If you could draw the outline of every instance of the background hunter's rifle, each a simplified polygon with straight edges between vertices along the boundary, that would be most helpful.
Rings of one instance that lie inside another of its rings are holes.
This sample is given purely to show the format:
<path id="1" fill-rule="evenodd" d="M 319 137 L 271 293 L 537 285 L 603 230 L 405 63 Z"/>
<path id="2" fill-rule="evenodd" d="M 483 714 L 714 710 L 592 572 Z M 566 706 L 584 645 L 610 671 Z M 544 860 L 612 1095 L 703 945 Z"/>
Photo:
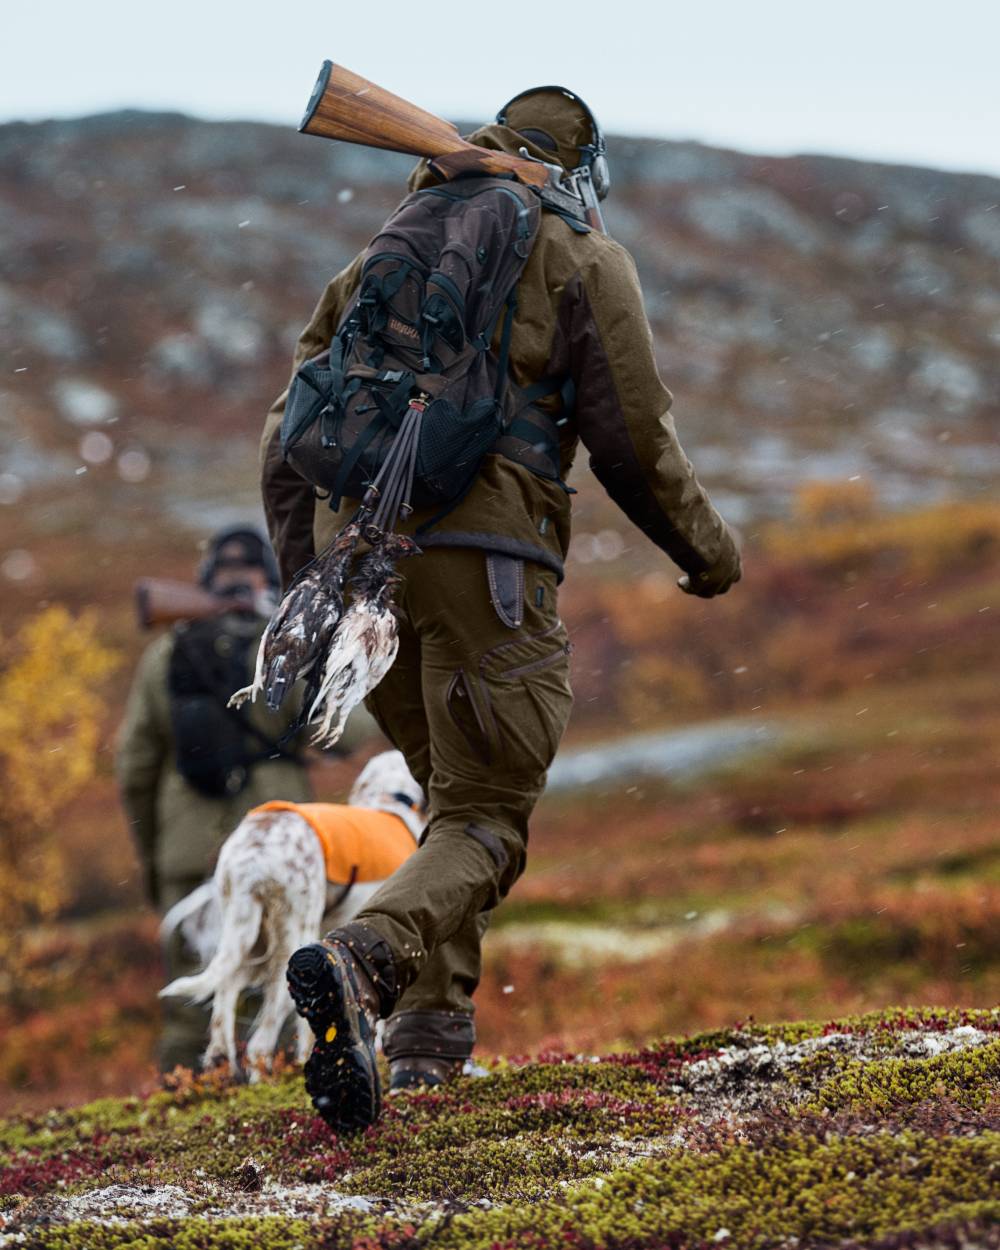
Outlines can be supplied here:
<path id="1" fill-rule="evenodd" d="M 223 614 L 228 611 L 254 610 L 254 602 L 245 598 L 225 597 L 217 596 L 195 585 L 167 579 L 145 578 L 135 584 L 135 604 L 140 627 L 146 629 L 177 623 L 182 620 L 200 620 Z"/>
<path id="2" fill-rule="evenodd" d="M 528 157 L 482 148 L 461 137 L 454 125 L 412 104 L 367 79 L 327 60 L 323 64 L 299 128 L 303 132 L 334 140 L 411 154 L 428 159 L 434 172 L 445 181 L 463 174 L 513 175 L 558 210 L 572 214 L 603 233 L 604 225 L 596 195 L 585 174 L 569 174 L 561 167 Z"/>

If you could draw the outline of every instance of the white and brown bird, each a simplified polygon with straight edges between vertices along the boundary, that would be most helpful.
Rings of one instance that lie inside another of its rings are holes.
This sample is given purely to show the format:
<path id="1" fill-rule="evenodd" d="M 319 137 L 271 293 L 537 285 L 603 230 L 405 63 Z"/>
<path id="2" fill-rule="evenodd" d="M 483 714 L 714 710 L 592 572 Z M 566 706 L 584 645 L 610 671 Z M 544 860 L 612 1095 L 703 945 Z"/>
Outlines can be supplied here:
<path id="1" fill-rule="evenodd" d="M 344 581 L 362 529 L 358 523 L 352 523 L 298 576 L 284 596 L 261 638 L 257 654 L 254 679 L 250 685 L 234 692 L 228 705 L 237 708 L 263 691 L 269 710 L 277 710 L 288 692 L 299 678 L 308 677 L 307 700 L 315 698 L 321 680 L 325 658 L 344 609 Z"/>
<path id="2" fill-rule="evenodd" d="M 350 580 L 351 602 L 338 625 L 324 663 L 317 693 L 308 708 L 307 720 L 317 726 L 312 741 L 325 749 L 331 747 L 341 736 L 349 713 L 382 680 L 394 661 L 398 648 L 398 631 L 394 605 L 394 591 L 400 579 L 395 574 L 395 564 L 402 558 L 420 552 L 413 539 L 390 532 L 378 535 L 370 552 L 362 559 L 357 574 Z"/>

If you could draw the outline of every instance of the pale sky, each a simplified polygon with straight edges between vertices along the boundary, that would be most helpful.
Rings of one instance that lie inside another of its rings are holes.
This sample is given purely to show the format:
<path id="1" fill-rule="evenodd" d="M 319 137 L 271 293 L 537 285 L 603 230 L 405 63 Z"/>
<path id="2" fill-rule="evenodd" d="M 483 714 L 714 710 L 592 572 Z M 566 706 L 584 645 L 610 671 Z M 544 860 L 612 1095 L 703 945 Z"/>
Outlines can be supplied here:
<path id="1" fill-rule="evenodd" d="M 165 0 L 148 5 L 132 0 L 5 0 L 0 28 L 0 121 L 72 116 L 122 107 L 173 109 L 208 118 L 250 118 L 297 125 L 322 59 L 327 57 L 450 119 L 487 119 L 514 92 L 547 81 L 569 86 L 586 98 L 608 131 L 701 141 L 761 153 L 821 152 L 1000 174 L 1000 0 L 694 0 L 641 3 L 637 0 L 496 0 L 489 4 L 452 0 L 359 0 L 355 3 L 266 3 L 262 0 Z"/>

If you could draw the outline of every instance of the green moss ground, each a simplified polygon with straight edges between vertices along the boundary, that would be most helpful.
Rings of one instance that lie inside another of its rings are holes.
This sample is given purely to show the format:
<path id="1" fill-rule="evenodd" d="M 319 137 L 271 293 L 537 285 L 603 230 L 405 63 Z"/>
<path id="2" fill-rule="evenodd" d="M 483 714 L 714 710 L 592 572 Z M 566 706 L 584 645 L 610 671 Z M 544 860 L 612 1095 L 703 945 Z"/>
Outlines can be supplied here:
<path id="1" fill-rule="evenodd" d="M 189 1080 L 144 1100 L 112 1100 L 0 1123 L 0 1216 L 18 1246 L 108 1248 L 313 1247 L 604 1247 L 628 1250 L 661 1246 L 826 1244 L 958 1245 L 970 1228 L 983 1246 L 1000 1226 L 1000 1012 L 898 1010 L 828 1023 L 805 1022 L 716 1032 L 595 1060 L 547 1055 L 527 1065 L 496 1062 L 487 1078 L 464 1079 L 444 1091 L 391 1099 L 380 1123 L 359 1138 L 339 1139 L 314 1117 L 295 1072 L 253 1087 Z M 182 1217 L 164 1215 L 155 1202 L 174 1196 Z M 363 1196 L 368 1205 L 336 1209 L 344 1196 Z"/>

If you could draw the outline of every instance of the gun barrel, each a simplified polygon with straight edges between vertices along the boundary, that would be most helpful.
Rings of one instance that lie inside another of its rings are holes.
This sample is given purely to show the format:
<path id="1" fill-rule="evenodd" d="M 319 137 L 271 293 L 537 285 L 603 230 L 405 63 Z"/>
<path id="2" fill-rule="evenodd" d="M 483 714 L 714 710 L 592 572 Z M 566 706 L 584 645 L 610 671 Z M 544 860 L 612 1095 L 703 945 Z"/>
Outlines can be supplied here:
<path id="1" fill-rule="evenodd" d="M 335 140 L 399 152 L 430 159 L 441 176 L 448 178 L 467 172 L 515 174 L 520 181 L 536 187 L 544 186 L 548 177 L 546 167 L 539 163 L 479 147 L 462 138 L 454 125 L 414 105 L 344 67 L 325 60 L 315 84 L 298 131 Z"/>
<path id="2" fill-rule="evenodd" d="M 205 619 L 229 611 L 253 608 L 253 604 L 241 599 L 219 597 L 193 585 L 167 579 L 145 578 L 135 584 L 135 603 L 140 627 L 146 630 L 180 621 Z"/>

